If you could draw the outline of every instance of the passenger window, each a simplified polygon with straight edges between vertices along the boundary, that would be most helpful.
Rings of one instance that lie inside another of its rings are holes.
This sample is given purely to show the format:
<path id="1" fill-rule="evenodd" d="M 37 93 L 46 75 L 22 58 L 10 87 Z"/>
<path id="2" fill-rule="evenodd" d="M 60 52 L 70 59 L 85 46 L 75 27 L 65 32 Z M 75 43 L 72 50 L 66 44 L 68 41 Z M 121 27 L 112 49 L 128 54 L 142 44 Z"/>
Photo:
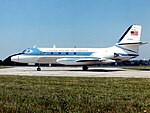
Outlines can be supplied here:
<path id="1" fill-rule="evenodd" d="M 46 52 L 42 52 L 43 55 L 46 55 Z"/>

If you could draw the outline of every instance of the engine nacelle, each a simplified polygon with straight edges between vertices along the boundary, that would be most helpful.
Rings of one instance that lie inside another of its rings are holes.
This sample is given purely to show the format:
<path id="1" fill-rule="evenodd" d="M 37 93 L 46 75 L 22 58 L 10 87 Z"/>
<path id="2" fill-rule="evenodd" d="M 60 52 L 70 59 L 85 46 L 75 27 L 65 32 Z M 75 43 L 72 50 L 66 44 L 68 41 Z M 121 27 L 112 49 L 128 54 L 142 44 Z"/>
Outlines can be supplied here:
<path id="1" fill-rule="evenodd" d="M 96 52 L 92 54 L 92 56 L 100 58 L 104 58 L 109 59 L 114 58 L 114 52 L 113 52 L 109 50 L 110 51 L 106 50 L 104 51 Z"/>

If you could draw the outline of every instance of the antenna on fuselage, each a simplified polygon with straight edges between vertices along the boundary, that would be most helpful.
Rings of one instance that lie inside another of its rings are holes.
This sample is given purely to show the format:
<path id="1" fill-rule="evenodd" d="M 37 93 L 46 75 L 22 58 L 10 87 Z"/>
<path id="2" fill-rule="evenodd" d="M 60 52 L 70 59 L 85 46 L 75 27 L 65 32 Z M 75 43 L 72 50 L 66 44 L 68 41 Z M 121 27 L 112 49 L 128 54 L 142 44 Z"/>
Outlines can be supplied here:
<path id="1" fill-rule="evenodd" d="M 53 45 L 53 48 L 56 48 L 56 45 Z"/>
<path id="2" fill-rule="evenodd" d="M 36 45 L 34 45 L 33 48 L 36 48 Z"/>

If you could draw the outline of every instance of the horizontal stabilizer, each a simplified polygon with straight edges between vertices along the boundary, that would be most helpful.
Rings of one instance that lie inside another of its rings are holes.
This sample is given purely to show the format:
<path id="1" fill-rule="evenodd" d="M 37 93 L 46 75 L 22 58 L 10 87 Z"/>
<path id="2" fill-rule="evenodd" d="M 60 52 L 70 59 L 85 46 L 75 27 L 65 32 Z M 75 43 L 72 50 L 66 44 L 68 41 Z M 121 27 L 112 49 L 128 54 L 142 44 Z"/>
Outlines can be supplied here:
<path id="1" fill-rule="evenodd" d="M 140 45 L 147 44 L 147 42 L 136 42 L 132 43 L 120 43 L 117 45 Z"/>

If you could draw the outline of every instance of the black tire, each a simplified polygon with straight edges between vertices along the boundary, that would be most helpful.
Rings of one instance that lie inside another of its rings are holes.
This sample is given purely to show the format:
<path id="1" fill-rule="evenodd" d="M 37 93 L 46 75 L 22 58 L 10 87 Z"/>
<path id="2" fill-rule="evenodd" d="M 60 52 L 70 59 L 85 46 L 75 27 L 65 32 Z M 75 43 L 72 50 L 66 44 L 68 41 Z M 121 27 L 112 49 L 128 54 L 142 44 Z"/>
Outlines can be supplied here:
<path id="1" fill-rule="evenodd" d="M 88 70 L 88 66 L 83 66 L 82 70 L 83 68 L 83 71 L 87 71 Z"/>
<path id="2" fill-rule="evenodd" d="M 37 71 L 41 71 L 41 68 L 39 67 L 38 66 Z"/>

